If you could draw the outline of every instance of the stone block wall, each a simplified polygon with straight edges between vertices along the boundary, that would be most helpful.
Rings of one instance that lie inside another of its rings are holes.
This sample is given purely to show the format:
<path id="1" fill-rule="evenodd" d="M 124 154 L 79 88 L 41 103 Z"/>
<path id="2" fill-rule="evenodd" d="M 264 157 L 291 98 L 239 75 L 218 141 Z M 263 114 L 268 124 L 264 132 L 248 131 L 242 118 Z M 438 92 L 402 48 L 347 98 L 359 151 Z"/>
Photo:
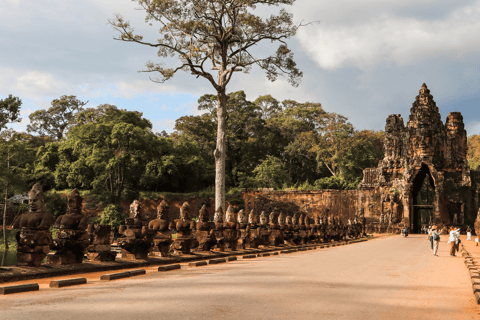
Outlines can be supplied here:
<path id="1" fill-rule="evenodd" d="M 340 217 L 345 223 L 349 218 L 353 218 L 359 211 L 359 190 L 326 190 L 304 191 L 258 191 L 247 189 L 241 194 L 245 204 L 245 211 L 249 213 L 252 208 L 258 216 L 263 210 L 267 215 L 274 210 L 277 214 L 281 212 L 288 214 L 301 213 L 307 214 L 312 219 L 317 215 L 323 216 Z"/>

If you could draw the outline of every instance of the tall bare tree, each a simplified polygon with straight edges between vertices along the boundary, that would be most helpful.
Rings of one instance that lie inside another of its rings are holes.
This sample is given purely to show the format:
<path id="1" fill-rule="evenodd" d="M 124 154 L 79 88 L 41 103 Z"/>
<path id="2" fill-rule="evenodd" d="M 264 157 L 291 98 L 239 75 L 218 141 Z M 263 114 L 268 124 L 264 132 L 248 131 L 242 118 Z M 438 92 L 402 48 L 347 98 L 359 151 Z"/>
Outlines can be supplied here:
<path id="1" fill-rule="evenodd" d="M 202 77 L 209 81 L 217 92 L 218 102 L 217 116 L 218 120 L 217 142 L 214 154 L 216 167 L 215 190 L 216 198 L 215 207 L 225 209 L 225 174 L 226 140 L 225 136 L 227 116 L 226 109 L 227 99 L 226 88 L 234 73 L 241 71 L 247 74 L 255 64 L 265 71 L 268 79 L 274 82 L 279 75 L 287 75 L 289 81 L 293 86 L 297 86 L 302 75 L 293 59 L 293 55 L 285 40 L 295 35 L 301 24 L 293 24 L 292 15 L 283 9 L 267 18 L 252 13 L 258 5 L 276 6 L 283 5 L 292 5 L 296 0 L 132 0 L 138 3 L 146 13 L 145 21 L 151 25 L 159 23 L 161 37 L 154 42 L 144 41 L 142 35 L 136 34 L 128 21 L 118 14 L 108 21 L 121 35 L 114 39 L 158 48 L 158 56 L 164 58 L 177 56 L 180 62 L 173 67 L 163 67 L 161 63 L 147 62 L 146 69 L 140 72 L 159 72 L 160 78 L 149 79 L 161 83 L 171 78 L 180 70 L 186 71 L 197 77 Z M 262 57 L 252 51 L 261 41 L 279 42 L 279 46 L 275 54 Z M 215 78 L 211 70 L 219 72 Z"/>

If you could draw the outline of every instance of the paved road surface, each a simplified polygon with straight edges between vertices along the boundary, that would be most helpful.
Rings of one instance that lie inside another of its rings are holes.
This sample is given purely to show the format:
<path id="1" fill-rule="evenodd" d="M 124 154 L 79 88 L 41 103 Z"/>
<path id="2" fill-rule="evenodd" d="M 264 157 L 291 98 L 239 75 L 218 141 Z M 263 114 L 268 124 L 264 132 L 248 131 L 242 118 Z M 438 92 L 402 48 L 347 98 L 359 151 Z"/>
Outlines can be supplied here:
<path id="1" fill-rule="evenodd" d="M 382 238 L 352 245 L 228 263 L 219 265 L 184 269 L 167 273 L 158 273 L 151 268 L 147 275 L 105 283 L 98 281 L 98 274 L 87 285 L 58 289 L 49 289 L 46 280 L 37 292 L 0 296 L 0 319 L 89 319 L 114 320 L 131 319 L 434 319 L 480 319 L 480 308 L 475 303 L 468 274 L 461 257 L 449 257 L 445 235 L 440 245 L 439 257 L 432 256 L 426 236 L 412 235 L 407 238 L 396 236 Z"/>

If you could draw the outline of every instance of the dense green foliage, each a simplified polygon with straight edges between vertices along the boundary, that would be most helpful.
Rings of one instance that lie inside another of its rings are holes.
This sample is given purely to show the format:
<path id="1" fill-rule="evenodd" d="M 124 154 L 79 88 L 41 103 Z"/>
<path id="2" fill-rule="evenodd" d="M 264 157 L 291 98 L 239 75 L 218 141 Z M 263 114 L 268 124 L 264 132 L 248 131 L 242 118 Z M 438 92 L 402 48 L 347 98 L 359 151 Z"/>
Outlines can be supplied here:
<path id="1" fill-rule="evenodd" d="M 99 224 L 104 225 L 111 225 L 113 230 L 118 231 L 119 226 L 123 224 L 124 224 L 125 218 L 127 218 L 127 215 L 124 210 L 122 206 L 112 204 L 106 207 L 105 207 L 98 221 Z"/>
<path id="2" fill-rule="evenodd" d="M 16 237 L 15 239 L 16 232 L 19 230 L 6 230 L 6 237 L 8 245 L 9 251 L 12 252 L 16 252 Z M 4 252 L 5 250 L 5 246 L 4 241 L 2 236 L 0 239 L 0 252 Z M 1 255 L 0 258 L 0 262 L 2 258 L 2 256 Z"/>
<path id="3" fill-rule="evenodd" d="M 151 122 L 140 112 L 120 109 L 113 105 L 104 104 L 93 108 L 82 108 L 84 104 L 73 96 L 64 96 L 53 101 L 51 108 L 37 112 L 35 129 L 29 130 L 37 135 L 6 130 L 1 133 L 0 155 L 3 159 L 1 181 L 9 183 L 9 195 L 26 191 L 36 182 L 40 182 L 46 192 L 48 211 L 57 216 L 66 211 L 66 200 L 61 197 L 62 190 L 81 189 L 84 194 L 103 205 L 118 204 L 120 199 L 128 201 L 141 197 L 156 199 L 160 192 L 172 198 L 187 194 L 214 198 L 215 164 L 213 154 L 216 145 L 217 115 L 217 96 L 204 94 L 198 101 L 198 108 L 204 114 L 185 116 L 177 119 L 174 132 L 170 135 L 153 133 Z M 355 189 L 366 167 L 374 167 L 383 156 L 383 132 L 358 131 L 343 116 L 325 111 L 319 103 L 300 103 L 292 100 L 278 101 L 270 95 L 260 96 L 254 101 L 248 100 L 244 91 L 229 94 L 228 104 L 226 178 L 228 197 L 234 197 L 242 188 L 307 189 Z M 115 224 L 117 212 L 108 206 L 106 219 Z M 48 113 L 55 117 L 64 117 L 57 126 L 46 120 Z"/>
<path id="4" fill-rule="evenodd" d="M 473 135 L 468 137 L 467 144 L 468 148 L 467 157 L 470 167 L 473 170 L 477 170 L 480 166 L 480 135 Z"/>

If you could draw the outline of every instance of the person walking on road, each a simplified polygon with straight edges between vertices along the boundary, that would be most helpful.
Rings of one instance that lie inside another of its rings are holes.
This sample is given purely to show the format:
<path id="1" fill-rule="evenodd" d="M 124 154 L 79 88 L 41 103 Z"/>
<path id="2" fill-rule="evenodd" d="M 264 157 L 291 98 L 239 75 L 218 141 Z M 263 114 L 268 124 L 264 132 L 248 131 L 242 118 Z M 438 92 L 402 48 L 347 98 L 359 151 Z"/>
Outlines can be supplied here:
<path id="1" fill-rule="evenodd" d="M 467 230 L 467 241 L 471 241 L 472 231 L 471 227 L 469 226 L 468 225 L 466 232 Z"/>
<path id="2" fill-rule="evenodd" d="M 440 235 L 441 233 L 437 231 L 437 227 L 435 226 L 436 225 L 432 226 L 432 234 L 434 246 L 433 254 L 434 256 L 438 256 L 437 253 L 439 245 L 440 239 Z"/>
<path id="3" fill-rule="evenodd" d="M 449 235 L 449 239 L 448 243 L 452 244 L 451 245 L 450 254 L 450 256 L 455 256 L 455 254 L 457 250 L 457 240 L 459 236 L 459 233 L 460 229 L 456 229 L 453 227 L 451 227 L 450 230 Z"/>
<path id="4" fill-rule="evenodd" d="M 433 241 L 432 226 L 430 226 L 428 230 L 428 238 L 431 244 L 431 249 L 433 252 Z"/>
<path id="5" fill-rule="evenodd" d="M 459 250 L 459 245 L 461 241 L 460 238 L 460 230 L 462 229 L 458 228 L 456 231 L 455 247 L 457 253 Z"/>

